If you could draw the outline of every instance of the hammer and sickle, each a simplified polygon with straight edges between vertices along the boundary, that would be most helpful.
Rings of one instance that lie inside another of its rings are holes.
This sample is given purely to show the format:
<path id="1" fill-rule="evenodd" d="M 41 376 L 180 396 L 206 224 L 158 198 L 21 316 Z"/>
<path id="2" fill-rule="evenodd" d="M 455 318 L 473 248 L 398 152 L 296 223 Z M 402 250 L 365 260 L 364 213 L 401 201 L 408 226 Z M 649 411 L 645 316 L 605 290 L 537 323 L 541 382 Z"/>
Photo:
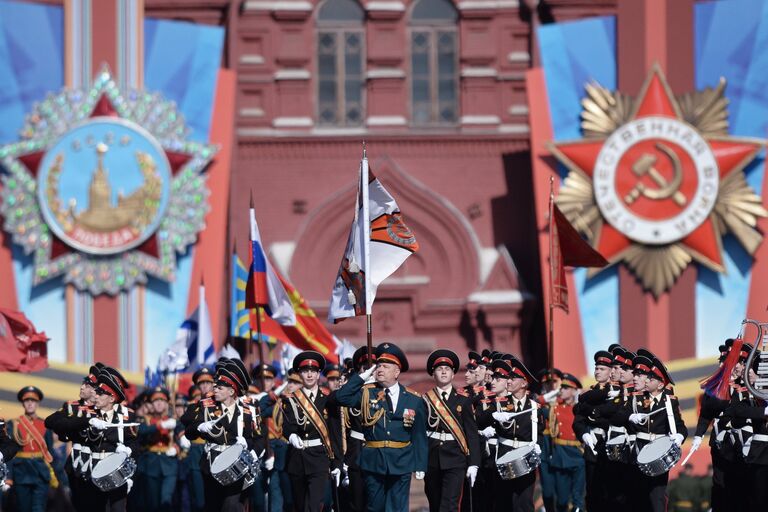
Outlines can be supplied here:
<path id="1" fill-rule="evenodd" d="M 678 206 L 684 206 L 687 200 L 684 194 L 679 191 L 682 182 L 683 174 L 682 166 L 679 157 L 670 147 L 660 143 L 656 143 L 655 148 L 668 157 L 673 166 L 674 173 L 671 182 L 667 180 L 654 166 L 658 158 L 654 154 L 646 153 L 640 156 L 632 166 L 632 171 L 640 178 L 647 174 L 657 184 L 659 188 L 650 188 L 639 182 L 635 186 L 625 197 L 625 202 L 630 205 L 641 196 L 656 200 L 666 199 L 671 197 Z"/>

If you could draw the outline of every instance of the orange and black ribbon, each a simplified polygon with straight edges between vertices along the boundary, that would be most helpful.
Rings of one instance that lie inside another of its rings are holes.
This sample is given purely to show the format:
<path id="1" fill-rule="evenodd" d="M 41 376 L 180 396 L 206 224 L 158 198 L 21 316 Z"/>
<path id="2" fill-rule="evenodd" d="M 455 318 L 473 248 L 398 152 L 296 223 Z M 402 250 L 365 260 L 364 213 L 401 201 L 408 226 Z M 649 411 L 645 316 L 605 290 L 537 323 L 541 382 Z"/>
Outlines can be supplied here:
<path id="1" fill-rule="evenodd" d="M 469 450 L 465 435 L 459 423 L 448 406 L 436 392 L 433 388 L 425 394 L 427 401 L 436 412 L 439 418 L 452 434 L 460 446 L 465 455 L 469 455 Z"/>

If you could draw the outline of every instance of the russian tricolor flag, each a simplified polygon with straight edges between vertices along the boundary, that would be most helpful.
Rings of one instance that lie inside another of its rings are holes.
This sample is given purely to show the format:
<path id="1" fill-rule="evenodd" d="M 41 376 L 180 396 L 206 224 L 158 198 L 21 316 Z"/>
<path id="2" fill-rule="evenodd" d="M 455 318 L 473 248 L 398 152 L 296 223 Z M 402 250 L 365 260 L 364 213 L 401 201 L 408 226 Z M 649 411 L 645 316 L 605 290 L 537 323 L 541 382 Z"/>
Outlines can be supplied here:
<path id="1" fill-rule="evenodd" d="M 264 307 L 268 315 L 281 325 L 296 325 L 295 313 L 288 294 L 268 261 L 264 252 L 255 214 L 255 210 L 252 205 L 249 212 L 250 216 L 251 261 L 246 292 L 246 308 L 251 309 L 258 307 Z"/>

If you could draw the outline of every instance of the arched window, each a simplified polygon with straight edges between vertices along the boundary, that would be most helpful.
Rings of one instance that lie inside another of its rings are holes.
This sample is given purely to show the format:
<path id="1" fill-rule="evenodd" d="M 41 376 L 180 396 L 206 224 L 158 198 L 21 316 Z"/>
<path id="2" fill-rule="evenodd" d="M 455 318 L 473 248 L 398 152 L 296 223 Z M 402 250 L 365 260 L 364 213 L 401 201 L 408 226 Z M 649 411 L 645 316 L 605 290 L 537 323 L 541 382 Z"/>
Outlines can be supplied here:
<path id="1" fill-rule="evenodd" d="M 364 119 L 364 33 L 363 26 L 365 14 L 363 9 L 356 0 L 326 0 L 319 8 L 317 14 L 318 90 L 318 124 L 322 126 L 354 126 L 361 125 Z"/>
<path id="2" fill-rule="evenodd" d="M 412 7 L 410 23 L 411 67 L 411 102 L 412 124 L 419 125 L 454 124 L 458 118 L 458 40 L 457 27 L 458 13 L 451 0 L 420 0 Z"/>

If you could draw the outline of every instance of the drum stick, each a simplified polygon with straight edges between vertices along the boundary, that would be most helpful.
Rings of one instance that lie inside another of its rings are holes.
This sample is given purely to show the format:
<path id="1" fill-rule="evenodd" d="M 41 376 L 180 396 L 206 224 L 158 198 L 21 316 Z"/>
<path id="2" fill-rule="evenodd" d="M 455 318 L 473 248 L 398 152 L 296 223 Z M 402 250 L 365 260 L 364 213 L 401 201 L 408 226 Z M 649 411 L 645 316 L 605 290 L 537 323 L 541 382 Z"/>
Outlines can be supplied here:
<path id="1" fill-rule="evenodd" d="M 685 465 L 691 457 L 696 450 L 695 448 L 692 448 L 689 452 L 685 459 L 682 461 L 681 466 L 685 466 Z"/>
<path id="2" fill-rule="evenodd" d="M 123 423 L 111 424 L 111 423 L 106 426 L 106 428 L 116 428 L 121 427 L 119 428 L 130 427 L 136 427 L 140 426 L 140 423 Z"/>

